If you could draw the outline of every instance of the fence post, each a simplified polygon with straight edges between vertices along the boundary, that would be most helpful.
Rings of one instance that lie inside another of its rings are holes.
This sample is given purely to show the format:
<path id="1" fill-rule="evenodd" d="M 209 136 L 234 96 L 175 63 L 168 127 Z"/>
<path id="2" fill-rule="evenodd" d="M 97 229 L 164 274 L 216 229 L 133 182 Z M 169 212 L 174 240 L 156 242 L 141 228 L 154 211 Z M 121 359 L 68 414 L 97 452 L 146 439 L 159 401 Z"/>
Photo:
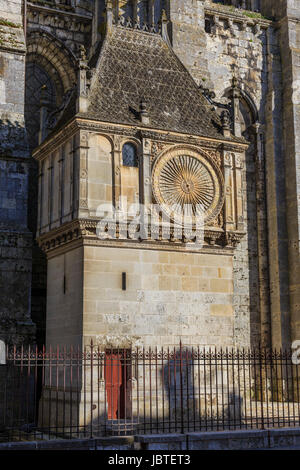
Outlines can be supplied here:
<path id="1" fill-rule="evenodd" d="M 180 392 L 181 410 L 181 433 L 184 434 L 184 419 L 183 400 L 183 379 L 182 360 L 182 344 L 180 340 Z M 176 355 L 175 357 L 175 363 L 176 361 Z"/>
<path id="2" fill-rule="evenodd" d="M 5 342 L 2 340 L 0 340 L 0 365 L 5 365 L 6 363 L 6 349 Z"/>

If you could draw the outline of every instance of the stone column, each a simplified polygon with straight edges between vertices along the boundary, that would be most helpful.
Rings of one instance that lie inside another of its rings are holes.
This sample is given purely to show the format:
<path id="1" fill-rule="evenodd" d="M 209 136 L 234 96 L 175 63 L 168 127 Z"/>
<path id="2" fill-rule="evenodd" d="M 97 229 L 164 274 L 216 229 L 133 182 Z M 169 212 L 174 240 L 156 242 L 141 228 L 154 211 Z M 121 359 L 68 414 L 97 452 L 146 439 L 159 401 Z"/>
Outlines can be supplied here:
<path id="1" fill-rule="evenodd" d="M 65 148 L 63 145 L 60 150 L 61 154 L 59 161 L 59 217 L 61 225 L 63 223 L 64 205 L 64 191 L 65 175 L 64 177 L 65 169 Z"/>
<path id="2" fill-rule="evenodd" d="M 299 5 L 295 10 L 295 17 L 286 16 L 280 23 L 280 45 L 282 61 L 283 77 L 283 120 L 284 124 L 283 131 L 285 159 L 286 179 L 286 209 L 288 241 L 289 281 L 289 290 L 291 333 L 291 340 L 300 340 L 300 142 L 299 138 L 300 126 L 300 71 L 299 67 L 300 59 L 299 39 L 300 35 L 300 14 Z M 287 1 L 288 15 L 292 15 L 294 11 L 291 11 L 292 3 Z"/>
<path id="3" fill-rule="evenodd" d="M 236 212 L 235 216 L 236 228 L 239 231 L 244 231 L 244 221 L 243 200 L 242 177 L 242 170 L 244 166 L 243 162 L 240 155 L 233 154 L 234 162 L 234 166 L 235 198 L 235 204 Z"/>
<path id="4" fill-rule="evenodd" d="M 38 223 L 38 235 L 40 232 L 42 227 L 43 209 L 43 202 L 42 204 L 43 198 L 43 193 L 44 173 L 44 162 L 39 162 L 39 180 L 38 197 L 40 202 L 39 206 Z"/>
<path id="5" fill-rule="evenodd" d="M 259 295 L 260 309 L 261 339 L 261 343 L 262 347 L 271 347 L 271 329 L 270 306 L 269 277 L 268 266 L 269 268 L 268 243 L 268 235 L 267 212 L 266 196 L 265 173 L 265 152 L 264 148 L 265 132 L 265 127 L 258 124 L 253 125 L 253 130 L 256 146 L 256 194 L 257 226 L 258 256 Z"/>
<path id="6" fill-rule="evenodd" d="M 121 150 L 121 142 L 119 137 L 115 135 L 114 140 L 114 146 L 112 159 L 113 171 L 113 176 L 112 180 L 113 188 L 113 204 L 116 210 L 121 210 L 120 204 L 121 204 L 120 198 L 121 196 L 121 168 L 122 160 L 121 162 L 122 157 Z"/>
<path id="7" fill-rule="evenodd" d="M 88 208 L 88 147 L 88 133 L 81 131 L 80 134 L 79 146 L 77 150 L 78 154 L 78 159 L 79 167 L 76 172 L 78 177 L 79 185 L 78 191 L 79 193 L 79 217 L 88 217 L 89 213 Z"/>
<path id="8" fill-rule="evenodd" d="M 51 229 L 52 215 L 52 208 L 53 202 L 52 204 L 53 198 L 53 155 L 51 154 L 48 158 L 48 196 L 47 194 L 48 202 L 47 206 L 48 210 L 48 219 L 47 221 L 48 229 Z"/>
<path id="9" fill-rule="evenodd" d="M 140 190 L 141 196 L 141 203 L 147 207 L 151 204 L 152 200 L 151 172 L 151 147 L 149 139 L 143 139 L 143 148 L 141 162 L 141 192 Z"/>
<path id="10" fill-rule="evenodd" d="M 224 180 L 225 186 L 225 224 L 226 232 L 232 231 L 236 229 L 235 218 L 236 218 L 235 201 L 234 178 L 233 172 L 234 158 L 234 154 L 227 152 L 224 158 Z"/>
<path id="11" fill-rule="evenodd" d="M 283 137 L 282 132 L 283 127 L 282 112 L 282 90 L 280 57 L 278 53 L 277 36 L 273 29 L 269 29 L 267 34 L 268 84 L 265 115 L 266 119 L 266 140 L 265 144 L 266 154 L 266 183 L 269 249 L 270 302 L 271 308 L 271 330 L 272 348 L 288 348 L 290 344 L 290 326 L 289 281 L 287 242 L 285 184 L 285 168 L 282 141 Z"/>

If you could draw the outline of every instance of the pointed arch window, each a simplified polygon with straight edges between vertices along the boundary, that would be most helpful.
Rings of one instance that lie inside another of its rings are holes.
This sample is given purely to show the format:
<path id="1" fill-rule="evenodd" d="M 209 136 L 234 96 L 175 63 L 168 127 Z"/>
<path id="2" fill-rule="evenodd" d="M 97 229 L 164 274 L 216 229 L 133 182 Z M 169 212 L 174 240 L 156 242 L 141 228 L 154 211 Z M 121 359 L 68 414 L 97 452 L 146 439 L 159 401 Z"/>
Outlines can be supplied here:
<path id="1" fill-rule="evenodd" d="M 122 156 L 123 166 L 132 167 L 138 167 L 138 159 L 137 148 L 134 144 L 130 142 L 126 142 L 123 146 L 122 151 Z"/>

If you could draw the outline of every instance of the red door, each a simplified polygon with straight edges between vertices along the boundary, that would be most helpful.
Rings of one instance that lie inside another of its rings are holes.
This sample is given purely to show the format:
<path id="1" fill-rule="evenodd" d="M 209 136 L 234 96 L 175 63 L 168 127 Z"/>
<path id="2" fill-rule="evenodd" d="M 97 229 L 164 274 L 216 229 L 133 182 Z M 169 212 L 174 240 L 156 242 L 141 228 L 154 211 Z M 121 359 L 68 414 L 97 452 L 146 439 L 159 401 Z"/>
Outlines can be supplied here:
<path id="1" fill-rule="evenodd" d="M 113 419 L 111 420 L 129 418 L 131 407 L 129 384 L 130 364 L 127 363 L 126 356 L 126 351 L 125 353 L 117 351 L 106 351 L 105 364 L 105 382 L 107 402 L 107 413 L 108 419 Z"/>

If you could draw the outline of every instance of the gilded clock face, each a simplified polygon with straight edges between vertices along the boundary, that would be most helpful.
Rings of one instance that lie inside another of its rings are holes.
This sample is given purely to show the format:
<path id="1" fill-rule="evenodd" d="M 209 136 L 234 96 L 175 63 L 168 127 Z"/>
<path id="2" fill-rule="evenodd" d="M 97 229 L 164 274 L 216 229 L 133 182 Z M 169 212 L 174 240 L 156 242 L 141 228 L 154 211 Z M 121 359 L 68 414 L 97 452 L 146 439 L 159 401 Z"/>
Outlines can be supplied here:
<path id="1" fill-rule="evenodd" d="M 222 208 L 224 200 L 223 189 L 223 178 L 218 168 L 209 159 L 206 155 L 196 151 L 182 147 L 168 151 L 159 157 L 155 162 L 152 174 L 153 192 L 157 203 L 161 206 L 162 210 L 165 214 L 176 222 L 182 223 L 183 213 L 186 221 L 194 224 L 197 218 L 203 216 L 204 223 L 208 223 L 216 217 Z"/>

